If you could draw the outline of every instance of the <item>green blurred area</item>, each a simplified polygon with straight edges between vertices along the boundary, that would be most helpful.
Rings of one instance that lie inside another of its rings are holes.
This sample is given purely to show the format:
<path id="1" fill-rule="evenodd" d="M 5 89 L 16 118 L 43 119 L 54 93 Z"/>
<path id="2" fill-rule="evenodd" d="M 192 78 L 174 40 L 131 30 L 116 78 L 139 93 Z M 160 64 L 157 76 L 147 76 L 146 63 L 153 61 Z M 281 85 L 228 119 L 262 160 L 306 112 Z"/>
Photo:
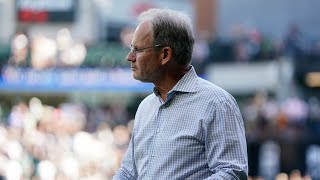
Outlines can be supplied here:
<path id="1" fill-rule="evenodd" d="M 0 43 L 0 63 L 1 65 L 6 64 L 7 64 L 8 61 L 10 56 L 10 50 L 11 52 L 10 47 L 10 46 L 6 44 Z"/>
<path id="2" fill-rule="evenodd" d="M 100 43 L 87 47 L 87 54 L 82 64 L 82 66 L 95 67 L 118 67 L 127 66 L 126 56 L 128 51 L 128 50 L 122 47 L 121 44 L 117 43 Z"/>

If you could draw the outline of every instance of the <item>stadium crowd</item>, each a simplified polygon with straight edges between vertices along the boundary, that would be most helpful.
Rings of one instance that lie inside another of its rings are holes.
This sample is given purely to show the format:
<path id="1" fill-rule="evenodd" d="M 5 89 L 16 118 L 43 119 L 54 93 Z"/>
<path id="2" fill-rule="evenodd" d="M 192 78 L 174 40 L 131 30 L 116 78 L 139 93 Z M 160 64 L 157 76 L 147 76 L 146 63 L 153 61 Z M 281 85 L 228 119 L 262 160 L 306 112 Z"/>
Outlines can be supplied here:
<path id="1" fill-rule="evenodd" d="M 2 116 L 2 123 L 0 127 L 1 138 L 0 143 L 0 174 L 2 179 L 13 180 L 25 180 L 30 179 L 49 180 L 60 179 L 58 180 L 77 179 L 110 179 L 117 168 L 125 151 L 130 138 L 131 123 L 122 108 L 118 106 L 108 107 L 103 110 L 96 108 L 91 111 L 83 106 L 78 104 L 68 103 L 60 104 L 59 107 L 55 107 L 43 104 L 38 98 L 33 98 L 28 102 L 19 102 L 12 107 L 7 116 Z"/>

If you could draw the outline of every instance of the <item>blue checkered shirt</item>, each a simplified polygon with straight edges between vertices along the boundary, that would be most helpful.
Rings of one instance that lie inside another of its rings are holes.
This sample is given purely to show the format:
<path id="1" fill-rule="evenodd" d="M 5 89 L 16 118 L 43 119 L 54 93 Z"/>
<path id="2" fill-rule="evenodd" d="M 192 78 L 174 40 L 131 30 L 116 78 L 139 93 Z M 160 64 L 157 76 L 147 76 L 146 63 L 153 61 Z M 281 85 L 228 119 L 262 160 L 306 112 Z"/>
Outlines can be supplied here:
<path id="1" fill-rule="evenodd" d="M 197 179 L 210 179 L 214 180 L 223 179 L 229 180 L 238 179 L 242 180 L 247 179 L 248 168 L 246 140 L 245 136 L 244 123 L 235 99 L 224 90 L 209 82 L 197 76 L 193 66 L 187 74 L 182 77 L 179 81 L 167 95 L 167 101 L 163 102 L 160 97 L 158 91 L 154 88 L 154 93 L 145 98 L 140 104 L 136 113 L 133 134 L 126 154 L 119 169 L 113 179 L 115 180 L 138 179 L 145 180 L 150 179 L 154 180 Z"/>

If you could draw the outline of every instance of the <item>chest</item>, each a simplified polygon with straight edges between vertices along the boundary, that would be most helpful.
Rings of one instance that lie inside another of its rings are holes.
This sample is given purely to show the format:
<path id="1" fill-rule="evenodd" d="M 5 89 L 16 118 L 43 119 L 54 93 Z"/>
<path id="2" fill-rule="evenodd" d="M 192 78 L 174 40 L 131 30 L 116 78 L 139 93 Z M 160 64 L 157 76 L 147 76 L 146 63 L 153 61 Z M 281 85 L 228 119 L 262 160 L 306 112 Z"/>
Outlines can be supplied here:
<path id="1" fill-rule="evenodd" d="M 151 166 L 146 164 L 156 161 L 151 164 L 162 164 L 174 158 L 186 158 L 186 154 L 191 158 L 198 156 L 204 151 L 204 141 L 203 122 L 205 118 L 205 114 L 195 106 L 191 105 L 187 106 L 182 106 L 172 103 L 173 104 L 160 106 L 157 108 L 152 108 L 146 113 L 139 117 L 138 121 L 140 122 L 138 129 L 135 133 L 134 138 L 135 158 L 139 165 L 144 164 L 148 166 Z"/>

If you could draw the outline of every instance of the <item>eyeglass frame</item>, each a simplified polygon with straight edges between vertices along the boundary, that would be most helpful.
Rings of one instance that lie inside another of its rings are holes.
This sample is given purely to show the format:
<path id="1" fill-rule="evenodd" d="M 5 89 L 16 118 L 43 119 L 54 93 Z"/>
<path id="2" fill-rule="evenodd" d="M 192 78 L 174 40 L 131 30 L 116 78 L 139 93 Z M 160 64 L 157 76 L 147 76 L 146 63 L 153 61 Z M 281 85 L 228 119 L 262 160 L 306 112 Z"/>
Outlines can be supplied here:
<path id="1" fill-rule="evenodd" d="M 130 49 L 129 53 L 131 53 L 135 55 L 138 53 L 142 52 L 147 49 L 152 48 L 164 47 L 162 46 L 164 45 L 156 44 L 158 45 L 154 45 L 146 47 L 139 48 L 135 47 L 132 45 L 130 45 Z"/>

